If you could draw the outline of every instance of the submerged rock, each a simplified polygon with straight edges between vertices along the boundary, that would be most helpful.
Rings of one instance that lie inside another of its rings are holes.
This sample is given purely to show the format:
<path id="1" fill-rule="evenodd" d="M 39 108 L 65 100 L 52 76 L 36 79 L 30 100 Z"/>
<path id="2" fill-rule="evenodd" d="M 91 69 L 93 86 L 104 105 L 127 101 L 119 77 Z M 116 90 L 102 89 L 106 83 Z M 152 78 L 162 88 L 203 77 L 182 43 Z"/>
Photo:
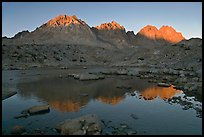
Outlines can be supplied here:
<path id="1" fill-rule="evenodd" d="M 131 130 L 126 132 L 127 134 L 128 135 L 136 135 L 137 133 L 137 131 L 136 131 Z"/>
<path id="2" fill-rule="evenodd" d="M 28 117 L 30 115 L 28 114 L 21 114 L 19 115 L 14 117 L 15 119 L 24 118 Z"/>
<path id="3" fill-rule="evenodd" d="M 49 105 L 41 105 L 39 106 L 34 106 L 28 109 L 28 113 L 33 114 L 41 113 L 48 112 L 49 112 Z"/>
<path id="4" fill-rule="evenodd" d="M 2 92 L 2 100 L 6 99 L 18 93 L 15 91 L 11 91 L 9 92 Z"/>
<path id="5" fill-rule="evenodd" d="M 26 130 L 23 126 L 17 125 L 13 127 L 11 131 L 11 134 L 16 135 L 20 135 L 25 132 L 26 132 Z"/>
<path id="6" fill-rule="evenodd" d="M 56 130 L 59 132 L 63 135 L 95 135 L 100 135 L 102 130 L 102 122 L 98 119 L 96 115 L 92 114 L 93 115 L 86 115 L 78 118 L 72 119 L 68 119 L 60 123 L 56 126 Z"/>
<path id="7" fill-rule="evenodd" d="M 134 114 L 132 114 L 129 116 L 136 120 L 139 118 Z"/>
<path id="8" fill-rule="evenodd" d="M 22 111 L 21 110 L 21 114 L 28 114 L 28 110 L 30 109 L 26 109 Z"/>
<path id="9" fill-rule="evenodd" d="M 127 128 L 128 128 L 128 125 L 126 124 L 120 124 L 121 128 L 124 128 L 122 129 Z"/>

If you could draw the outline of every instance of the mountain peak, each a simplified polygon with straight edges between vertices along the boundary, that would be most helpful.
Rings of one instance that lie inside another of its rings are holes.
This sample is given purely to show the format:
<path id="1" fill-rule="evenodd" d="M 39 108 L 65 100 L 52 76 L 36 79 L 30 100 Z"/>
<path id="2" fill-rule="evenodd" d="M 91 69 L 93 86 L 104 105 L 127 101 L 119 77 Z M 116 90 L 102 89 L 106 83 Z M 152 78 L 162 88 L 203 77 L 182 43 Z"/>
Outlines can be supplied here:
<path id="1" fill-rule="evenodd" d="M 151 25 L 146 25 L 148 26 L 143 27 L 139 32 L 138 34 L 146 37 L 153 40 L 160 39 L 162 38 L 160 37 L 162 37 L 160 32 L 159 31 L 156 27 Z"/>
<path id="2" fill-rule="evenodd" d="M 140 30 L 139 34 L 140 33 L 152 32 L 156 32 L 155 33 L 159 30 L 155 27 L 156 26 L 148 25 L 144 27 Z"/>
<path id="3" fill-rule="evenodd" d="M 161 28 L 174 28 L 172 26 L 164 25 L 163 24 Z"/>
<path id="4" fill-rule="evenodd" d="M 124 26 L 122 26 L 116 22 L 115 21 L 111 21 L 111 22 L 101 24 L 100 26 L 96 26 L 95 28 L 97 28 L 99 30 L 115 30 L 116 29 L 125 30 Z"/>
<path id="5" fill-rule="evenodd" d="M 71 17 L 75 19 L 78 19 L 76 15 L 72 15 Z"/>
<path id="6" fill-rule="evenodd" d="M 176 32 L 176 31 L 172 26 L 164 25 L 159 29 L 159 31 L 164 32 Z"/>
<path id="7" fill-rule="evenodd" d="M 173 27 L 169 26 L 162 26 L 159 30 L 162 34 L 164 39 L 172 43 L 177 43 L 185 39 L 180 32 L 177 32 Z"/>
<path id="8" fill-rule="evenodd" d="M 71 16 L 65 15 L 58 15 L 58 16 L 50 20 L 46 23 L 46 26 L 53 27 L 63 26 L 67 26 L 71 24 L 71 23 L 74 24 L 80 24 L 84 25 L 87 24 L 83 21 L 77 18 L 76 15 Z"/>
<path id="9" fill-rule="evenodd" d="M 158 30 L 155 26 L 149 25 L 148 25 L 144 27 L 139 31 L 138 35 L 139 34 L 148 38 L 152 40 L 157 40 L 162 39 L 170 43 L 177 43 L 185 39 L 180 32 L 176 32 L 176 31 L 172 26 L 164 25 Z"/>

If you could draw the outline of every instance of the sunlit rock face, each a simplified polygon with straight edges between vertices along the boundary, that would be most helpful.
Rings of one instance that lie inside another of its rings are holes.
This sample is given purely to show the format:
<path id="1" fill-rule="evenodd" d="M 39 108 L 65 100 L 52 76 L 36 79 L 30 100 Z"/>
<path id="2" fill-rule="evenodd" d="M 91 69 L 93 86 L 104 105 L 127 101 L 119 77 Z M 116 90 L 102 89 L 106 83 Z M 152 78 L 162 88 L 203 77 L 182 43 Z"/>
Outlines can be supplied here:
<path id="1" fill-rule="evenodd" d="M 180 32 L 176 32 L 176 30 L 170 26 L 163 26 L 158 30 L 161 32 L 163 39 L 169 42 L 174 44 L 179 42 L 185 39 Z"/>
<path id="2" fill-rule="evenodd" d="M 124 99 L 124 96 L 120 96 L 108 97 L 101 96 L 97 98 L 98 101 L 109 104 L 114 105 L 118 104 L 120 102 Z"/>
<path id="3" fill-rule="evenodd" d="M 142 95 L 144 99 L 148 100 L 152 100 L 158 97 L 165 100 L 166 99 L 167 99 L 171 98 L 177 94 L 179 94 L 183 92 L 180 90 L 176 90 L 172 84 L 170 87 L 151 87 L 146 89 L 141 92 L 141 96 Z"/>
<path id="4" fill-rule="evenodd" d="M 162 34 L 161 33 L 156 27 L 151 25 L 148 25 L 146 26 L 140 30 L 138 34 L 144 36 L 149 39 L 153 40 L 162 39 Z"/>
<path id="5" fill-rule="evenodd" d="M 95 37 L 95 36 L 91 30 L 90 26 L 80 19 L 78 19 L 75 15 L 71 16 L 65 15 L 60 15 L 50 20 L 46 23 L 41 26 L 32 33 L 34 34 L 35 31 L 36 35 L 37 33 L 41 33 L 43 31 L 44 34 L 45 30 L 47 34 L 51 33 L 55 38 L 56 36 L 56 41 L 60 39 L 66 40 L 67 41 L 74 40 L 74 43 L 76 43 L 80 41 L 80 39 L 84 38 L 84 42 L 87 40 L 92 40 L 94 43 Z"/>
<path id="6" fill-rule="evenodd" d="M 52 19 L 46 23 L 46 26 L 56 27 L 63 26 L 67 26 L 71 24 L 71 23 L 74 24 L 78 24 L 87 25 L 85 22 L 79 19 L 74 15 L 72 16 L 64 15 L 60 15 L 58 16 L 53 19 Z"/>
<path id="7" fill-rule="evenodd" d="M 149 25 L 146 26 L 140 30 L 137 34 L 138 37 L 142 37 L 141 36 L 146 38 L 150 40 L 158 41 L 162 41 L 161 40 L 169 43 L 174 44 L 179 42 L 185 39 L 180 32 L 176 32 L 176 30 L 170 26 L 163 26 L 158 30 L 155 26 Z M 141 40 L 140 38 L 139 40 Z"/>
<path id="8" fill-rule="evenodd" d="M 124 26 L 119 25 L 117 22 L 113 21 L 112 22 L 104 23 L 99 26 L 94 27 L 99 30 L 115 30 L 116 29 L 125 30 Z"/>

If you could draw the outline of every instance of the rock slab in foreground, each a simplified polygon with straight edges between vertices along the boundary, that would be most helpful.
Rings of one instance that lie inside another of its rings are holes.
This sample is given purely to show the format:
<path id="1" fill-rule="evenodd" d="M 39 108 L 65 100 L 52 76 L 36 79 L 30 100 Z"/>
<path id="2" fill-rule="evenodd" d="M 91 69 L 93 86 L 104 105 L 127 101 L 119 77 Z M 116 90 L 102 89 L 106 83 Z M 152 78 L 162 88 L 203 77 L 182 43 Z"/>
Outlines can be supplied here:
<path id="1" fill-rule="evenodd" d="M 34 106 L 29 108 L 22 111 L 20 112 L 22 113 L 14 117 L 16 119 L 22 118 L 26 118 L 33 115 L 37 114 L 41 114 L 48 113 L 50 111 L 49 106 L 50 105 L 37 105 L 39 106 Z"/>
<path id="2" fill-rule="evenodd" d="M 95 114 L 89 114 L 91 115 L 86 115 L 78 118 L 72 119 L 68 119 L 60 123 L 56 126 L 56 130 L 60 132 L 63 135 L 100 135 L 102 130 L 102 123 L 97 117 Z"/>
<path id="3" fill-rule="evenodd" d="M 39 113 L 48 112 L 49 110 L 49 105 L 41 105 L 39 106 L 34 106 L 28 109 L 28 113 L 33 114 Z"/>

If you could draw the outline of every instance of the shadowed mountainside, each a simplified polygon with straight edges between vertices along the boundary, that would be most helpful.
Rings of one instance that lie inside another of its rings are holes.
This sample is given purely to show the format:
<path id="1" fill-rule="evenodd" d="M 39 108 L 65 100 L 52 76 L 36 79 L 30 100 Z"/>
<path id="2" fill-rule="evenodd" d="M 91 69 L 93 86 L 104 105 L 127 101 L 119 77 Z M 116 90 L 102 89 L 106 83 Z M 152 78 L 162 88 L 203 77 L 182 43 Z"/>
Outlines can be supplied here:
<path id="1" fill-rule="evenodd" d="M 93 32 L 95 33 L 98 38 L 99 39 L 105 42 L 107 42 L 114 46 L 115 47 L 123 48 L 124 47 L 130 46 L 131 44 L 128 39 L 128 35 L 127 35 L 124 27 L 119 25 L 117 22 L 113 21 L 112 22 L 101 24 L 100 26 L 92 27 Z"/>

